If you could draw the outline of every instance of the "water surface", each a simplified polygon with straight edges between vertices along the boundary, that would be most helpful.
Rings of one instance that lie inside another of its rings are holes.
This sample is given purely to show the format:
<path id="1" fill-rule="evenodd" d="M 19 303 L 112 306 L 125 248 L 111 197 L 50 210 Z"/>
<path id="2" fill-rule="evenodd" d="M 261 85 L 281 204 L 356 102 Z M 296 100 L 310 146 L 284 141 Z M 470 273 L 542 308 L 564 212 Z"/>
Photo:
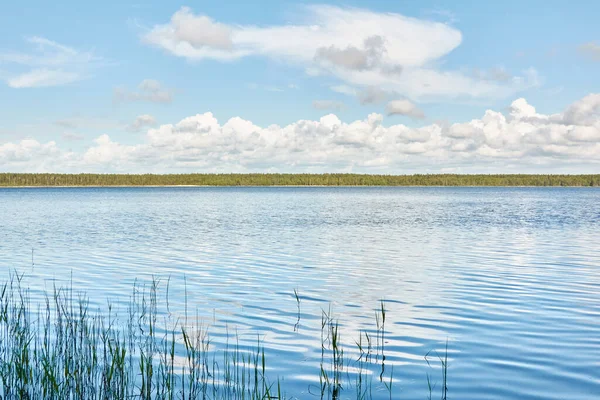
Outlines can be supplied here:
<path id="1" fill-rule="evenodd" d="M 236 330 L 242 342 L 254 343 L 258 334 L 263 339 L 271 372 L 281 377 L 288 394 L 302 399 L 314 397 L 321 352 L 320 330 L 322 310 L 329 310 L 340 321 L 343 343 L 352 348 L 361 330 L 373 331 L 380 300 L 386 300 L 385 354 L 387 374 L 393 365 L 394 398 L 423 399 L 427 397 L 427 373 L 438 386 L 442 383 L 438 365 L 428 365 L 423 356 L 449 349 L 449 399 L 597 399 L 600 391 L 600 189 L 589 188 L 132 188 L 21 188 L 0 190 L 0 263 L 6 279 L 11 269 L 23 272 L 34 294 L 63 282 L 88 293 L 95 307 L 103 307 L 107 300 L 128 299 L 134 282 L 149 282 L 153 277 L 169 282 L 170 308 L 181 313 L 185 302 L 206 322 L 215 342 L 224 341 L 226 333 Z M 301 297 L 301 319 L 297 330 L 295 287 Z M 389 398 L 381 386 L 374 386 L 374 397 Z M 341 397 L 353 397 L 351 389 Z"/>

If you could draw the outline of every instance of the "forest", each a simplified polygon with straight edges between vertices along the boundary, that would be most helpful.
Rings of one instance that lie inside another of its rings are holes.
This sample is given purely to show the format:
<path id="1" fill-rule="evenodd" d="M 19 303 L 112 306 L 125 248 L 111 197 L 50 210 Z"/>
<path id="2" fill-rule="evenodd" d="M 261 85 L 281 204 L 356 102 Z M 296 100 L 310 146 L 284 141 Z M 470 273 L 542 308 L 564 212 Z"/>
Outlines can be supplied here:
<path id="1" fill-rule="evenodd" d="M 273 173 L 263 174 L 257 173 L 245 174 L 86 174 L 23 173 L 0 173 L 0 187 L 37 186 L 205 186 L 571 186 L 575 187 L 592 186 L 600 186 L 600 174 L 572 175 L 485 174 L 428 174 L 396 175 L 340 174 L 277 174 Z"/>

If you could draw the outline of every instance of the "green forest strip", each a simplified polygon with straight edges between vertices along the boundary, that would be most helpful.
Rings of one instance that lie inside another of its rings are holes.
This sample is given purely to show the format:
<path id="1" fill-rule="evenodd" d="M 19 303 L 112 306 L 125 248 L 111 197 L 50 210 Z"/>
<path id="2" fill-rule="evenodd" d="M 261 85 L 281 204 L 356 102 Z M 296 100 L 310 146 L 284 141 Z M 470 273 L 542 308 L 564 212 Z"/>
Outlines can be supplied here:
<path id="1" fill-rule="evenodd" d="M 493 175 L 479 174 L 475 175 L 451 174 L 378 175 L 354 174 L 40 174 L 18 173 L 0 173 L 0 187 L 24 187 L 96 186 L 560 186 L 581 187 L 600 186 L 600 174 L 588 175 L 533 175 L 519 174 L 507 175 L 503 174 Z"/>

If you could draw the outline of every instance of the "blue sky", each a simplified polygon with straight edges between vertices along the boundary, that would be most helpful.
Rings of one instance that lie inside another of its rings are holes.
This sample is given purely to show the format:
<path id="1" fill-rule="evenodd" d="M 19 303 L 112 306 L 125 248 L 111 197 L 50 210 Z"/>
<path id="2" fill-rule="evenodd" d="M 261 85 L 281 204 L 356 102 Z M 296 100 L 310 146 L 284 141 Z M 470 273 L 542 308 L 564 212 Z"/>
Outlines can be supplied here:
<path id="1" fill-rule="evenodd" d="M 343 171 L 397 173 L 433 172 L 597 172 L 600 155 L 600 81 L 600 29 L 597 24 L 600 7 L 596 2 L 520 1 L 485 2 L 465 1 L 443 2 L 336 1 L 328 2 L 243 1 L 178 3 L 105 1 L 100 3 L 23 1 L 3 5 L 0 21 L 4 33 L 0 38 L 0 171 L 120 172 L 267 171 Z"/>

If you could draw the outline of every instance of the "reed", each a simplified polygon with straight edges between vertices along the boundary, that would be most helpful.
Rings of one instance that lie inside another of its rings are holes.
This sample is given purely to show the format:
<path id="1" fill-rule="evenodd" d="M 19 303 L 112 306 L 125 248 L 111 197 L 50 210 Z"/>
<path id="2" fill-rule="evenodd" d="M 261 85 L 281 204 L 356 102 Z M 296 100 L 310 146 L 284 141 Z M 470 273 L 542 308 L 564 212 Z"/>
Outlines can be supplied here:
<path id="1" fill-rule="evenodd" d="M 46 293 L 41 304 L 32 304 L 30 289 L 23 285 L 23 275 L 13 274 L 0 290 L 0 399 L 139 399 L 147 400 L 204 399 L 224 400 L 233 399 L 286 399 L 286 391 L 281 378 L 269 372 L 264 345 L 258 337 L 254 346 L 241 346 L 237 333 L 226 335 L 225 345 L 213 346 L 208 330 L 195 318 L 188 318 L 187 306 L 184 318 L 172 318 L 171 313 L 159 313 L 159 281 L 154 280 L 147 286 L 135 283 L 129 301 L 125 306 L 108 303 L 105 309 L 93 312 L 86 296 L 74 292 L 72 287 L 54 287 L 51 293 Z M 390 399 L 396 397 L 393 370 L 385 375 L 383 344 L 386 310 L 383 301 L 377 313 L 377 355 L 381 355 L 381 361 L 373 360 L 370 336 L 366 332 L 355 342 L 357 347 L 347 352 L 342 342 L 340 324 L 332 315 L 331 309 L 321 311 L 321 356 L 318 392 L 308 389 L 316 398 L 333 400 L 342 398 L 373 399 L 374 395 L 372 373 L 375 364 L 381 367 L 379 378 L 387 390 Z M 442 365 L 442 400 L 447 398 L 447 350 L 445 358 L 439 358 Z M 296 289 L 294 293 L 298 307 L 298 321 L 300 316 L 300 297 Z M 126 308 L 124 319 L 119 313 Z"/>

